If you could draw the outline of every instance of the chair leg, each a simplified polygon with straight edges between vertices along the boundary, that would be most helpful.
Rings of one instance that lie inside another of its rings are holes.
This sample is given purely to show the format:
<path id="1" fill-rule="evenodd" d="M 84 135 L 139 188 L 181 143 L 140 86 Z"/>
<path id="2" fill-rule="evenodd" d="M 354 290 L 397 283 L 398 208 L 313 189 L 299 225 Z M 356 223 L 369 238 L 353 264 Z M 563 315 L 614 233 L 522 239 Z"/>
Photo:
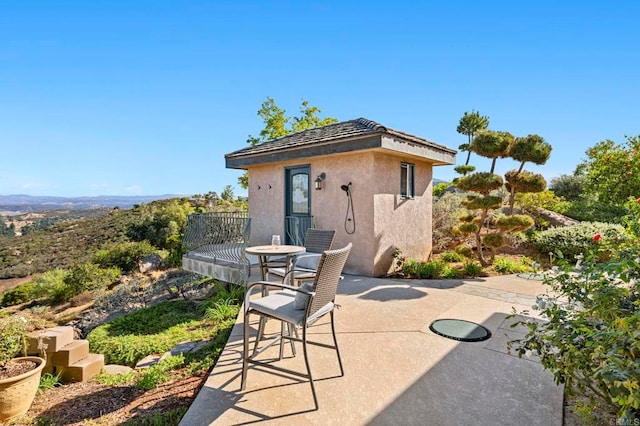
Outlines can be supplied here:
<path id="1" fill-rule="evenodd" d="M 281 321 L 280 343 L 279 346 L 279 360 L 282 360 L 284 353 L 284 341 L 285 325 L 284 321 Z"/>
<path id="2" fill-rule="evenodd" d="M 344 372 L 342 363 L 339 349 L 335 331 L 334 318 L 334 312 L 332 311 L 330 312 L 331 324 L 332 334 L 335 348 L 337 353 L 338 360 L 341 374 L 341 376 L 344 376 Z"/>
<path id="3" fill-rule="evenodd" d="M 249 313 L 248 311 L 244 313 L 243 336 L 243 366 L 241 380 L 241 390 L 244 390 L 246 382 L 247 372 L 248 368 L 249 348 Z"/>
<path id="4" fill-rule="evenodd" d="M 264 316 L 260 316 L 259 324 L 255 343 L 254 342 L 253 354 L 255 354 L 256 353 L 258 349 L 258 345 L 264 334 L 266 319 Z"/>
<path id="5" fill-rule="evenodd" d="M 295 336 L 298 337 L 297 329 L 296 328 L 293 324 L 289 323 L 287 323 L 288 328 L 289 336 L 292 336 L 295 332 Z M 292 340 L 290 340 L 291 349 L 292 349 L 293 356 L 294 356 L 298 355 L 296 353 L 295 342 Z"/>
<path id="6" fill-rule="evenodd" d="M 315 388 L 310 366 L 308 355 L 307 346 L 307 328 L 305 323 L 302 330 L 303 338 L 302 336 L 303 344 L 303 353 L 308 375 L 313 397 L 316 411 L 319 407 L 319 406 Z"/>
<path id="7" fill-rule="evenodd" d="M 284 353 L 284 343 L 285 323 L 283 320 L 281 323 L 280 350 L 279 353 L 279 360 L 282 360 Z M 292 336 L 294 333 L 295 327 L 290 323 L 286 323 L 287 330 L 288 336 Z M 289 339 L 293 356 L 296 356 L 296 352 L 295 343 L 293 340 Z M 297 330 L 296 332 L 296 338 L 297 336 Z"/>

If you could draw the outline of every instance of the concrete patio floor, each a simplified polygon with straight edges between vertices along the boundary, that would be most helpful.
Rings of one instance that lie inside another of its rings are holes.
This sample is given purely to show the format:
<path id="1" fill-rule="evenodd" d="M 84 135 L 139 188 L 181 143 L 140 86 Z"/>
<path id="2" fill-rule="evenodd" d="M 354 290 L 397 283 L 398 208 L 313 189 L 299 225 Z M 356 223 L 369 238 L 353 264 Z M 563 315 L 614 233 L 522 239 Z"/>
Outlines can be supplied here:
<path id="1" fill-rule="evenodd" d="M 546 292 L 541 282 L 509 276 L 463 280 L 401 280 L 346 276 L 340 285 L 336 301 L 341 307 L 336 313 L 336 327 L 345 373 L 341 378 L 335 351 L 311 346 L 309 356 L 318 394 L 320 409 L 315 411 L 309 383 L 299 378 L 250 366 L 245 391 L 239 390 L 242 364 L 242 314 L 219 360 L 180 424 L 185 426 L 214 424 L 229 425 L 264 422 L 272 424 L 411 425 L 562 425 L 563 390 L 535 359 L 520 359 L 507 353 L 506 342 L 523 335 L 522 330 L 510 328 L 511 320 L 504 319 L 514 307 L 519 310 L 530 309 L 536 295 Z M 441 318 L 458 318 L 482 324 L 491 331 L 492 337 L 487 341 L 471 343 L 454 341 L 437 335 L 428 330 L 432 321 Z M 298 343 L 298 356 L 293 358 L 290 346 L 285 346 L 285 357 L 278 365 L 305 371 L 301 348 Z M 327 319 L 310 328 L 309 339 L 331 343 L 331 334 Z M 257 359 L 277 359 L 278 348 L 270 348 Z M 274 333 L 279 330 L 278 321 L 268 321 L 266 331 Z M 257 328 L 257 317 L 252 316 L 252 342 Z"/>

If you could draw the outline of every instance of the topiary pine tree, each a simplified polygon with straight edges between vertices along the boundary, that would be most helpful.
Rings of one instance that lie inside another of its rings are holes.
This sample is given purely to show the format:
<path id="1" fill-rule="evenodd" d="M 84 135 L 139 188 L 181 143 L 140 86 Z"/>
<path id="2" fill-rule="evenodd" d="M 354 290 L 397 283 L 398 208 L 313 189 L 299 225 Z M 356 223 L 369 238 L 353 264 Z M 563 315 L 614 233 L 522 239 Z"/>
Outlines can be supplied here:
<path id="1" fill-rule="evenodd" d="M 509 201 L 509 214 L 513 214 L 513 209 L 516 193 L 524 193 L 541 192 L 546 189 L 546 181 L 542 175 L 529 172 L 523 170 L 526 162 L 531 162 L 538 165 L 545 164 L 551 155 L 552 147 L 540 135 L 531 134 L 526 137 L 517 137 L 509 149 L 508 156 L 521 163 L 517 170 L 511 170 L 505 174 L 506 183 L 506 187 L 510 194 Z"/>
<path id="2" fill-rule="evenodd" d="M 479 211 L 479 214 L 470 214 L 460 218 L 462 223 L 455 230 L 463 235 L 474 235 L 476 244 L 476 253 L 480 262 L 483 267 L 490 265 L 494 257 L 495 249 L 502 245 L 502 238 L 491 233 L 483 235 L 483 229 L 486 225 L 486 221 L 489 215 L 489 211 L 497 209 L 502 206 L 502 197 L 491 195 L 491 191 L 497 190 L 503 186 L 503 180 L 499 175 L 488 172 L 478 172 L 459 178 L 456 184 L 459 189 L 476 193 L 478 194 L 468 195 L 467 200 L 462 203 L 468 210 L 475 211 Z M 488 260 L 484 255 L 484 250 L 485 245 L 492 250 L 492 256 Z"/>
<path id="3" fill-rule="evenodd" d="M 514 137 L 508 132 L 485 130 L 483 130 L 478 132 L 471 143 L 471 150 L 481 156 L 492 159 L 492 163 L 490 173 L 493 173 L 495 169 L 496 160 L 507 156 L 510 148 L 514 141 Z"/>
<path id="4" fill-rule="evenodd" d="M 487 128 L 489 124 L 489 116 L 483 116 L 477 111 L 472 110 L 471 112 L 465 112 L 463 116 L 460 119 L 456 131 L 461 134 L 467 135 L 469 143 L 460 145 L 459 149 L 468 153 L 466 159 L 465 166 L 469 165 L 470 156 L 472 151 L 471 148 L 471 143 L 474 136 L 479 131 Z M 467 172 L 458 172 L 464 175 L 469 173 Z"/>

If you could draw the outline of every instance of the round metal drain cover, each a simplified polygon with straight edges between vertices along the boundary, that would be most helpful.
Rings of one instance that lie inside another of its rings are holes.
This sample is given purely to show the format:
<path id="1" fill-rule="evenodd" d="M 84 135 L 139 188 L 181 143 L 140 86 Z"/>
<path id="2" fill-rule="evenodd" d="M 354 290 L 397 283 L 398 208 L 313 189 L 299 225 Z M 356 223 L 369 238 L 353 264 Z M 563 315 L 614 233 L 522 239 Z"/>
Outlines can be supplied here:
<path id="1" fill-rule="evenodd" d="M 491 332 L 483 326 L 468 321 L 456 319 L 440 319 L 433 322 L 429 327 L 431 331 L 441 336 L 455 340 L 467 342 L 474 342 L 486 340 L 491 337 Z"/>

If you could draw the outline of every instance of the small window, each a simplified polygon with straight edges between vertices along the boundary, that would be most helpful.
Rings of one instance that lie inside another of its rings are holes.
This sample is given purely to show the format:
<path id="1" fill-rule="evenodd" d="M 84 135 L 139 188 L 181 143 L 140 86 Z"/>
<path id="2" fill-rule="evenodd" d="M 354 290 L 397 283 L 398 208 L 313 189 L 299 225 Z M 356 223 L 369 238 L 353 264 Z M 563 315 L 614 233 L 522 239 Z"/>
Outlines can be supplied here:
<path id="1" fill-rule="evenodd" d="M 413 199 L 415 195 L 414 184 L 414 164 L 406 163 L 401 163 L 401 177 L 400 194 L 402 198 L 408 198 Z"/>

